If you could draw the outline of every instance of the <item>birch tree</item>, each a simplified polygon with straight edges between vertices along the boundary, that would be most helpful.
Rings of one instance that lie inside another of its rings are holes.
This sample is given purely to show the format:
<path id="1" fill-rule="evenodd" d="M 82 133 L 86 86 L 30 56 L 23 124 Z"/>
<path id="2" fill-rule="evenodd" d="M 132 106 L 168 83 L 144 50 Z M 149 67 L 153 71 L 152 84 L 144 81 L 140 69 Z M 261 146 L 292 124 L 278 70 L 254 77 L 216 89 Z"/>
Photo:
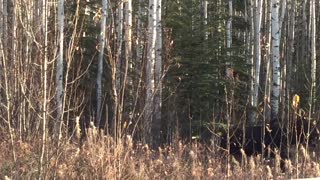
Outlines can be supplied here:
<path id="1" fill-rule="evenodd" d="M 247 20 L 250 26 L 248 27 L 251 27 L 247 30 L 248 32 L 247 44 L 248 48 L 248 60 L 247 62 L 250 67 L 251 67 L 249 71 L 250 71 L 250 81 L 249 96 L 250 104 L 253 109 L 255 101 L 254 92 L 254 55 L 254 48 L 253 44 L 254 40 L 254 19 L 253 2 L 252 0 L 248 0 L 248 16 Z M 255 114 L 253 110 L 252 109 L 250 113 L 249 111 L 249 123 L 252 124 L 256 121 L 255 120 L 254 118 Z"/>
<path id="2" fill-rule="evenodd" d="M 100 44 L 98 61 L 98 65 L 97 82 L 97 114 L 96 127 L 100 128 L 101 115 L 102 107 L 102 80 L 103 64 L 103 60 L 105 44 L 105 34 L 106 28 L 107 10 L 107 0 L 102 0 L 102 14 L 100 28 L 99 44 Z"/>
<path id="3" fill-rule="evenodd" d="M 153 98 L 155 90 L 154 75 L 155 55 L 156 33 L 156 6 L 157 0 L 149 0 L 149 7 L 148 28 L 148 47 L 147 52 L 146 73 L 146 92 L 145 107 L 144 112 L 145 110 L 145 116 L 144 120 L 145 126 L 145 139 L 149 144 L 152 140 L 150 136 L 151 134 L 151 127 L 153 120 L 154 105 L 153 104 Z"/>
<path id="4" fill-rule="evenodd" d="M 229 59 L 230 61 L 231 52 L 230 54 L 231 49 L 230 49 L 232 45 L 232 24 L 233 8 L 233 0 L 228 0 L 228 13 L 229 17 L 227 21 L 226 30 L 227 42 L 227 46 Z M 226 65 L 230 65 L 229 63 L 230 63 L 229 61 L 228 64 Z"/>
<path id="5" fill-rule="evenodd" d="M 302 32 L 302 43 L 301 41 L 302 45 L 300 46 L 302 46 L 301 53 L 301 59 L 307 59 L 307 47 L 308 49 L 307 40 L 308 27 L 307 22 L 307 16 L 306 12 L 307 0 L 303 0 L 302 7 L 302 22 L 303 24 L 302 29 L 303 27 Z"/>
<path id="6" fill-rule="evenodd" d="M 123 34 L 123 26 L 124 18 L 123 13 L 124 5 L 123 0 L 120 0 L 119 5 L 118 3 L 117 14 L 117 42 L 116 47 L 117 45 L 116 60 L 116 72 L 115 76 L 116 84 L 115 82 L 116 88 L 114 94 L 114 100 L 115 104 L 114 109 L 115 107 L 114 122 L 112 123 L 115 123 L 113 127 L 117 138 L 117 131 L 120 127 L 119 124 L 121 120 L 122 113 L 121 98 L 121 91 L 122 73 L 122 58 L 123 58 L 122 54 Z"/>
<path id="7" fill-rule="evenodd" d="M 47 0 L 42 0 L 41 5 L 42 5 L 41 9 L 42 11 L 41 18 L 42 38 L 43 36 L 42 43 L 42 74 L 41 72 L 42 76 L 41 75 L 42 81 L 42 90 L 43 88 L 42 97 L 42 136 L 41 153 L 39 161 L 39 180 L 42 175 L 43 171 L 43 164 L 45 152 L 46 140 L 46 136 L 47 136 L 46 132 L 48 112 L 47 111 L 47 99 L 48 101 L 47 95 L 48 91 L 47 93 L 48 84 L 47 86 L 48 68 L 48 28 L 47 9 L 48 5 L 47 4 Z"/>
<path id="8" fill-rule="evenodd" d="M 57 86 L 56 91 L 57 110 L 57 114 L 55 127 L 56 131 L 55 132 L 59 140 L 60 140 L 63 121 L 63 65 L 64 37 L 64 0 L 59 0 L 58 3 L 58 21 L 59 39 L 58 44 L 59 42 L 59 49 L 57 61 L 56 82 Z"/>
<path id="9" fill-rule="evenodd" d="M 119 49 L 118 50 L 119 55 L 117 67 L 119 73 L 118 76 L 119 83 L 121 84 L 118 91 L 119 91 L 118 115 L 117 119 L 118 123 L 118 125 L 121 125 L 123 116 L 123 112 L 125 107 L 125 102 L 127 83 L 129 77 L 128 76 L 128 70 L 130 65 L 131 67 L 132 53 L 132 0 L 127 0 L 124 4 L 120 4 L 119 11 L 119 16 L 120 22 L 118 22 L 124 25 L 119 24 L 119 32 L 121 28 L 122 29 L 120 26 L 124 26 L 124 38 L 123 36 L 124 44 L 124 57 L 122 54 L 122 44 L 121 40 L 118 45 Z M 130 105 L 131 101 L 128 97 L 128 102 Z M 117 128 L 122 131 L 121 128 L 123 127 L 119 126 Z M 130 78 L 129 83 L 131 83 L 131 79 Z M 130 88 L 129 91 L 131 90 Z"/>
<path id="10" fill-rule="evenodd" d="M 127 80 L 129 87 L 128 100 L 130 111 L 131 111 L 132 102 L 131 98 L 132 92 L 132 77 L 128 75 L 128 71 L 132 71 L 132 0 L 127 0 L 126 4 L 125 5 L 125 10 L 126 14 L 125 19 L 125 66 L 124 79 L 122 91 L 122 105 L 121 105 L 123 108 L 124 104 L 125 89 L 127 86 Z M 131 112 L 128 113 L 131 114 Z"/>
<path id="11" fill-rule="evenodd" d="M 314 113 L 315 109 L 316 90 L 316 69 L 317 65 L 316 58 L 316 13 L 315 9 L 316 3 L 315 5 L 315 0 L 311 0 L 310 3 L 310 28 L 311 34 L 310 36 L 311 40 L 310 44 L 311 52 L 310 50 L 311 62 L 311 82 L 309 106 L 310 106 L 309 113 L 309 119 L 311 113 Z"/>
<path id="12" fill-rule="evenodd" d="M 154 99 L 155 109 L 154 108 L 155 115 L 153 125 L 153 130 L 152 130 L 154 138 L 153 140 L 155 144 L 156 143 L 160 141 L 161 123 L 161 117 L 162 97 L 162 27 L 161 10 L 162 6 L 161 5 L 162 0 L 157 0 L 156 13 L 156 42 L 155 46 L 156 50 L 155 55 L 155 73 L 154 71 L 155 77 L 155 88 L 156 86 L 155 93 L 155 101 Z"/>
<path id="13" fill-rule="evenodd" d="M 205 38 L 203 39 L 208 40 L 208 34 L 209 34 L 207 29 L 208 19 L 208 1 L 206 0 L 204 0 L 202 1 L 203 11 L 204 24 L 205 30 Z M 205 48 L 207 48 L 206 46 Z M 206 44 L 207 46 L 207 43 Z"/>
<path id="14" fill-rule="evenodd" d="M 255 0 L 254 3 L 253 13 L 254 27 L 254 60 L 255 64 L 252 68 L 253 74 L 253 80 L 252 82 L 253 84 L 251 96 L 251 106 L 254 108 L 250 116 L 249 120 L 251 125 L 257 124 L 256 123 L 256 117 L 259 95 L 260 79 L 260 75 L 261 55 L 261 44 L 260 40 L 261 32 L 261 26 L 262 8 L 263 0 Z"/>
<path id="15" fill-rule="evenodd" d="M 116 81 L 117 91 L 121 90 L 120 89 L 121 83 L 121 61 L 122 51 L 123 33 L 123 20 L 124 22 L 123 11 L 124 6 L 123 4 L 123 0 L 120 0 L 117 10 L 117 46 L 117 52 L 116 57 L 117 57 L 116 61 L 117 73 Z"/>
<path id="16" fill-rule="evenodd" d="M 144 14 L 144 7 L 143 9 L 144 0 L 139 0 L 138 9 L 137 26 L 137 30 L 136 47 L 137 45 L 136 52 L 136 62 L 137 64 L 141 63 L 143 54 L 142 49 L 143 49 L 142 34 L 143 23 L 142 19 Z"/>
<path id="17" fill-rule="evenodd" d="M 272 80 L 271 101 L 271 120 L 273 121 L 277 119 L 278 119 L 279 107 L 280 84 L 280 48 L 280 42 L 279 15 L 279 0 L 272 0 L 271 19 L 271 28 L 272 46 L 271 51 L 272 71 Z"/>
<path id="18" fill-rule="evenodd" d="M 6 54 L 7 51 L 6 46 L 7 48 L 8 36 L 8 0 L 3 0 L 3 32 L 2 36 L 3 46 L 3 55 L 6 59 L 7 52 Z"/>

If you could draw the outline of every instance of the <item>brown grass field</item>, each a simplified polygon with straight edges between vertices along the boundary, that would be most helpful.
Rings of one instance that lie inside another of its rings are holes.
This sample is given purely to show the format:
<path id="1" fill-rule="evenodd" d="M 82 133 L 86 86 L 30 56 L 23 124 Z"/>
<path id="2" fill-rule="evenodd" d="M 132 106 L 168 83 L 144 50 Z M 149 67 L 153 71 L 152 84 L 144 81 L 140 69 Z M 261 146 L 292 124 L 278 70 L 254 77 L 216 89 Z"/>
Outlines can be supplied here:
<path id="1" fill-rule="evenodd" d="M 262 160 L 261 156 L 247 157 L 234 157 L 230 156 L 230 162 L 227 164 L 227 154 L 220 151 L 213 147 L 195 142 L 184 143 L 181 141 L 177 141 L 169 145 L 153 150 L 146 145 L 139 143 L 134 143 L 129 136 L 115 143 L 111 137 L 90 135 L 87 139 L 81 149 L 76 138 L 61 143 L 58 149 L 50 139 L 47 140 L 43 174 L 41 179 L 153 179 L 242 179 L 283 179 L 320 177 L 320 168 L 319 159 L 317 155 L 318 150 L 315 149 L 308 152 L 303 148 L 299 148 L 295 157 L 293 157 L 285 162 L 285 169 L 281 171 L 279 155 L 268 160 Z M 13 149 L 8 137 L 3 134 L 0 146 L 0 179 L 39 179 L 38 171 L 41 141 L 36 138 L 23 141 L 19 140 L 14 142 L 14 151 L 16 155 L 16 161 L 13 160 L 12 155 Z"/>

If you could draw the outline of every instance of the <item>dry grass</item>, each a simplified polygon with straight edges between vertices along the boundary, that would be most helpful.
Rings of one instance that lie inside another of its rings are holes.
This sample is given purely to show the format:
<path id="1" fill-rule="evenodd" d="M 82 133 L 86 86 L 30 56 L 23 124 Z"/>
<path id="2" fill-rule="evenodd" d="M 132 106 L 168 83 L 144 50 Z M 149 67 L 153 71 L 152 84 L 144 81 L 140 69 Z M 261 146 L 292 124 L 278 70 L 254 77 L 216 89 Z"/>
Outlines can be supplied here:
<path id="1" fill-rule="evenodd" d="M 81 149 L 76 140 L 62 144 L 58 150 L 49 139 L 47 143 L 44 173 L 45 179 L 136 179 L 224 179 L 228 177 L 231 179 L 282 179 L 295 178 L 297 174 L 301 177 L 313 177 L 320 176 L 320 166 L 304 149 L 300 149 L 299 160 L 299 164 L 294 165 L 290 160 L 285 162 L 286 172 L 281 171 L 279 163 L 280 161 L 278 156 L 268 162 L 261 159 L 261 156 L 251 157 L 245 157 L 241 163 L 241 158 L 232 157 L 227 168 L 226 155 L 197 143 L 184 143 L 178 141 L 169 146 L 167 146 L 153 150 L 144 144 L 134 143 L 130 137 L 124 138 L 121 142 L 115 143 L 111 137 L 105 136 L 99 138 L 92 134 Z M 8 138 L 4 138 L 0 145 L 0 179 L 36 179 L 38 175 L 38 166 L 40 150 L 40 140 L 18 141 L 15 144 L 17 158 L 16 163 L 10 158 L 12 153 L 9 144 Z"/>

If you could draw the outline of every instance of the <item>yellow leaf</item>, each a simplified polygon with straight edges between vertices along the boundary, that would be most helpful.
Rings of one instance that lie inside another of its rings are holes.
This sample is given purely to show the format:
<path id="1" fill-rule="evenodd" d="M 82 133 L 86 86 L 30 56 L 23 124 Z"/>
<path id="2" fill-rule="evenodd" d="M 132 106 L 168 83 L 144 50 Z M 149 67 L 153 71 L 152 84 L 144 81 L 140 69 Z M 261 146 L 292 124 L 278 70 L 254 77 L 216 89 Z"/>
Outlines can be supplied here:
<path id="1" fill-rule="evenodd" d="M 296 94 L 295 94 L 293 98 L 293 100 L 292 104 L 294 108 L 297 108 L 299 104 L 300 100 L 300 96 Z"/>

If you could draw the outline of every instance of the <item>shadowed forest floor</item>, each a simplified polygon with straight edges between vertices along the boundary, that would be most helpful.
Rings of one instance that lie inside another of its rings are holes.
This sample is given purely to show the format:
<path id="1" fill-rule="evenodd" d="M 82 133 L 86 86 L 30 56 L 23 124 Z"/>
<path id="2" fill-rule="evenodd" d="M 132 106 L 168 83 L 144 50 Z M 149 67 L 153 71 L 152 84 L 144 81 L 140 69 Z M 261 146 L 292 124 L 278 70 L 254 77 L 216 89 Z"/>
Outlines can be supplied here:
<path id="1" fill-rule="evenodd" d="M 320 167 L 319 160 L 315 152 L 308 153 L 301 147 L 299 151 L 299 163 L 295 165 L 295 160 L 285 162 L 285 172 L 280 169 L 280 161 L 278 156 L 267 161 L 262 161 L 260 156 L 250 157 L 230 157 L 229 169 L 227 172 L 227 158 L 226 154 L 206 145 L 194 142 L 192 143 L 184 143 L 181 141 L 177 141 L 171 145 L 166 146 L 153 150 L 146 145 L 133 142 L 131 138 L 127 137 L 121 142 L 115 143 L 112 138 L 105 136 L 100 138 L 89 137 L 81 149 L 77 140 L 72 140 L 67 143 L 62 143 L 59 149 L 49 139 L 46 143 L 46 152 L 44 164 L 44 172 L 41 178 L 48 179 L 157 179 L 224 179 L 228 177 L 231 179 L 286 179 L 299 177 L 300 178 L 320 176 Z M 16 161 L 13 160 L 12 149 L 9 137 L 5 137 L 1 142 L 0 147 L 0 179 L 35 179 L 39 177 L 38 170 L 39 160 L 41 148 L 41 141 L 36 138 L 23 142 L 18 140 L 14 144 L 14 149 L 16 156 Z"/>

